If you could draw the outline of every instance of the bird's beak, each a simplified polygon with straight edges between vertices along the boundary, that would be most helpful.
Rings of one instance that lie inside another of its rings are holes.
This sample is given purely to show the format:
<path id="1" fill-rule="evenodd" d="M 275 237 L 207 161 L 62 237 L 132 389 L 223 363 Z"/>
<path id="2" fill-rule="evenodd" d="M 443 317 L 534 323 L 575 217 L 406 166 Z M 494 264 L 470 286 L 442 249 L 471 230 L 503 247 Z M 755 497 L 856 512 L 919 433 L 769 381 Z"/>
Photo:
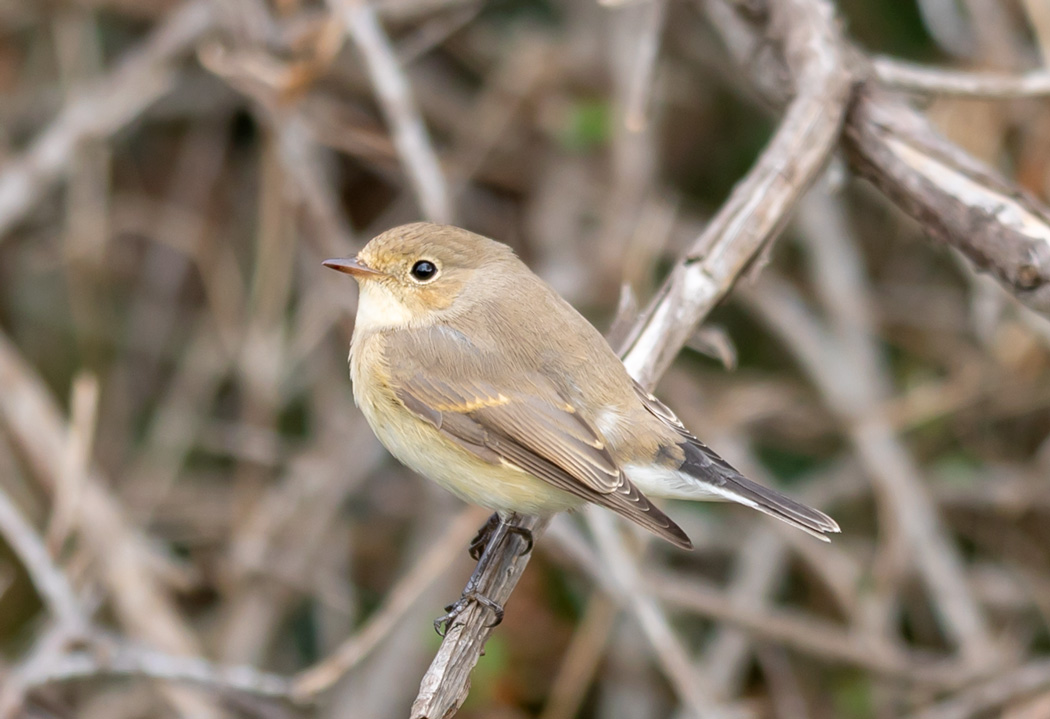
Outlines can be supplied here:
<path id="1" fill-rule="evenodd" d="M 326 267 L 354 276 L 356 278 L 369 278 L 385 274 L 369 267 L 359 260 L 355 258 L 337 258 L 325 260 L 322 264 Z"/>

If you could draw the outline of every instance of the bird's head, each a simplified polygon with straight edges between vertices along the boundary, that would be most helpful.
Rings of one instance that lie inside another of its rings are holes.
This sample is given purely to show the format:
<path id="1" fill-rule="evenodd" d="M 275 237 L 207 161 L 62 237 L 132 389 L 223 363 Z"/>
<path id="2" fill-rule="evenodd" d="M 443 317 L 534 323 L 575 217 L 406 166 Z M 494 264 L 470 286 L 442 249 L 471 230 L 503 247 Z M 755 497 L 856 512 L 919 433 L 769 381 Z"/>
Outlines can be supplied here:
<path id="1" fill-rule="evenodd" d="M 352 259 L 333 259 L 323 262 L 325 266 L 351 275 L 359 282 L 361 293 L 356 326 L 361 329 L 384 329 L 413 326 L 425 326 L 435 321 L 437 316 L 453 308 L 469 288 L 502 271 L 515 256 L 507 246 L 457 227 L 415 222 L 388 230 L 373 239 Z"/>

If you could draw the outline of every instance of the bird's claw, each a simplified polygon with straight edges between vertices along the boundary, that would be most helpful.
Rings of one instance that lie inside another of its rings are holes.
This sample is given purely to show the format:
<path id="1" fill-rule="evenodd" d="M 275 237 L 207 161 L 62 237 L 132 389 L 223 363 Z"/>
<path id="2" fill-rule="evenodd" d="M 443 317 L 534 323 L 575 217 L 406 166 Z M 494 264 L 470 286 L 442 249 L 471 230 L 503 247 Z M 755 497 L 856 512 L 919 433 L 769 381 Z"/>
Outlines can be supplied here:
<path id="1" fill-rule="evenodd" d="M 532 531 L 524 527 L 513 525 L 508 525 L 507 530 L 508 534 L 516 534 L 521 537 L 522 537 L 525 543 L 525 547 L 519 552 L 518 556 L 524 556 L 528 554 L 532 551 L 534 544 L 534 540 Z"/>
<path id="2" fill-rule="evenodd" d="M 480 527 L 477 533 L 470 543 L 468 550 L 469 556 L 476 561 L 479 561 L 493 533 L 500 524 L 500 518 L 498 513 L 493 513 L 486 522 L 485 524 Z"/>
<path id="3" fill-rule="evenodd" d="M 490 628 L 500 625 L 504 616 L 504 609 L 500 604 L 476 591 L 468 591 L 459 600 L 445 607 L 446 614 L 438 618 L 434 622 L 435 631 L 439 636 L 444 637 L 452 627 L 456 619 L 474 602 L 493 612 L 494 620 L 485 627 Z"/>
<path id="4" fill-rule="evenodd" d="M 469 556 L 476 561 L 480 561 L 493 533 L 499 525 L 501 520 L 498 513 L 494 513 L 478 531 L 474 538 L 470 542 L 468 550 Z M 516 534 L 524 539 L 525 547 L 519 552 L 519 556 L 523 556 L 531 552 L 534 544 L 533 533 L 529 529 L 510 524 L 506 528 L 507 534 Z"/>

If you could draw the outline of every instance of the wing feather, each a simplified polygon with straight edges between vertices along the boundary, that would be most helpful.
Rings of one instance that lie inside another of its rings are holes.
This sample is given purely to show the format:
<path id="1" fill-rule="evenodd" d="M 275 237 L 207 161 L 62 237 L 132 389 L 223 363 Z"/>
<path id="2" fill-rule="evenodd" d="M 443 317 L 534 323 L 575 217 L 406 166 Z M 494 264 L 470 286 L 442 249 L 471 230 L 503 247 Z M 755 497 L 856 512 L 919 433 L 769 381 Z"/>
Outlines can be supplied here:
<path id="1" fill-rule="evenodd" d="M 688 431 L 672 410 L 635 382 L 636 392 L 649 412 L 677 431 L 684 441 L 680 444 L 686 457 L 680 469 L 699 481 L 709 484 L 726 497 L 754 508 L 788 523 L 824 541 L 829 541 L 824 533 L 838 533 L 840 529 L 837 523 L 825 513 L 802 504 L 773 489 L 766 487 L 746 478 L 727 462 Z"/>
<path id="2" fill-rule="evenodd" d="M 390 383 L 396 397 L 410 412 L 439 430 L 442 434 L 487 463 L 512 465 L 576 497 L 609 508 L 680 547 L 692 548 L 687 535 L 634 486 L 616 463 L 599 432 L 545 379 L 535 375 L 516 378 L 515 390 L 499 389 L 483 379 L 474 359 L 463 345 L 448 341 L 442 332 L 426 338 L 438 367 L 456 366 L 459 370 L 457 379 L 436 379 L 416 354 L 410 361 L 391 363 Z"/>

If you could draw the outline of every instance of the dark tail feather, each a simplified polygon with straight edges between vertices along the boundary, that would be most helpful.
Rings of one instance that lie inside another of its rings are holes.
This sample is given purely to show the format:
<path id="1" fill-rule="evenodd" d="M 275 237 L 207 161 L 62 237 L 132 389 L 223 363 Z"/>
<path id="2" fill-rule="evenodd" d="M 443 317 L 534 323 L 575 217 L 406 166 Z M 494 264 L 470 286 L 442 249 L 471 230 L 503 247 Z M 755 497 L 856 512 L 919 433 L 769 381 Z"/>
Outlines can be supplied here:
<path id="1" fill-rule="evenodd" d="M 800 503 L 774 490 L 747 479 L 715 453 L 698 440 L 691 438 L 681 445 L 685 452 L 685 459 L 680 470 L 708 485 L 712 491 L 728 499 L 751 507 L 794 526 L 824 541 L 830 541 L 824 533 L 836 533 L 840 531 L 838 524 L 824 513 Z"/>

